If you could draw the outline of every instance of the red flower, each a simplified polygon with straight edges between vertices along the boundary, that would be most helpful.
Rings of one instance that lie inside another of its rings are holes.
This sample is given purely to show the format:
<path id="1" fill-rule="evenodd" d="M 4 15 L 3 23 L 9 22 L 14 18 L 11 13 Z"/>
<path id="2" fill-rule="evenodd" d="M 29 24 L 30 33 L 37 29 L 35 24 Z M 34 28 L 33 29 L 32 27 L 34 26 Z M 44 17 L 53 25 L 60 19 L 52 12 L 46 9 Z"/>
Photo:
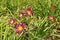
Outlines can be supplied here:
<path id="1" fill-rule="evenodd" d="M 33 11 L 29 6 L 26 10 L 27 15 L 31 16 L 33 13 Z"/>
<path id="2" fill-rule="evenodd" d="M 54 20 L 55 18 L 55 16 L 48 16 L 49 21 L 50 20 Z"/>
<path id="3" fill-rule="evenodd" d="M 54 5 L 51 6 L 53 12 L 54 11 L 56 10 L 56 6 Z"/>
<path id="4" fill-rule="evenodd" d="M 25 28 L 26 26 L 26 24 L 24 23 L 19 23 L 14 27 L 16 28 L 16 32 L 19 34 L 21 34 Z"/>
<path id="5" fill-rule="evenodd" d="M 14 24 L 16 20 L 15 18 L 11 18 L 9 22 L 10 24 Z"/>
<path id="6" fill-rule="evenodd" d="M 24 12 L 19 12 L 19 17 L 22 17 L 24 14 Z"/>

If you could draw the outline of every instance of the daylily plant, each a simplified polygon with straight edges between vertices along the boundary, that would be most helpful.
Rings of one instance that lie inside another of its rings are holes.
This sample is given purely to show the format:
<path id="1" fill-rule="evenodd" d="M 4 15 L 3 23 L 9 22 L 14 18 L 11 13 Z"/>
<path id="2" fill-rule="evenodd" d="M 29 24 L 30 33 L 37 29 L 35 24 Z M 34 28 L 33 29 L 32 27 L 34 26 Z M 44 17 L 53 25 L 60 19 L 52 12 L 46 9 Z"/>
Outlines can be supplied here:
<path id="1" fill-rule="evenodd" d="M 16 27 L 16 32 L 19 34 L 21 34 L 26 27 L 26 24 L 24 23 L 18 23 L 17 25 L 16 23 L 15 29 Z"/>
<path id="2" fill-rule="evenodd" d="M 24 12 L 19 12 L 19 17 L 23 17 L 24 16 Z"/>
<path id="3" fill-rule="evenodd" d="M 57 17 L 51 15 L 49 16 L 48 17 L 49 20 L 53 20 Z"/>
<path id="4" fill-rule="evenodd" d="M 56 10 L 56 6 L 54 5 L 51 6 L 52 11 L 55 11 Z"/>
<path id="5" fill-rule="evenodd" d="M 26 14 L 30 16 L 34 13 L 33 12 L 32 8 L 28 7 L 27 6 L 26 13 Z"/>
<path id="6" fill-rule="evenodd" d="M 16 21 L 16 19 L 14 18 L 10 18 L 9 22 L 10 24 L 14 24 Z"/>

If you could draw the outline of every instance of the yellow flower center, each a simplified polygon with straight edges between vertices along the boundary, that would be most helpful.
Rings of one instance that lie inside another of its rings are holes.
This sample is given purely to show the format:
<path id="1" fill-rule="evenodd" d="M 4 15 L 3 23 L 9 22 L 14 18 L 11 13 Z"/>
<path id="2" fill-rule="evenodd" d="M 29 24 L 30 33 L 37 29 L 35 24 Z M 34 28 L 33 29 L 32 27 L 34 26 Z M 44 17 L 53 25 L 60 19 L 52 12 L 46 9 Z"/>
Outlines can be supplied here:
<path id="1" fill-rule="evenodd" d="M 54 18 L 50 17 L 51 20 L 54 20 L 52 19 Z"/>
<path id="2" fill-rule="evenodd" d="M 21 31 L 24 29 L 22 28 L 24 27 L 20 26 L 17 28 Z"/>
<path id="3" fill-rule="evenodd" d="M 57 22 L 57 24 L 60 24 L 60 22 Z"/>
<path id="4" fill-rule="evenodd" d="M 27 11 L 28 14 L 31 15 L 31 11 Z"/>
<path id="5" fill-rule="evenodd" d="M 22 17 L 22 14 L 20 14 L 20 17 Z"/>
<path id="6" fill-rule="evenodd" d="M 13 19 L 12 21 L 9 23 L 13 23 Z"/>

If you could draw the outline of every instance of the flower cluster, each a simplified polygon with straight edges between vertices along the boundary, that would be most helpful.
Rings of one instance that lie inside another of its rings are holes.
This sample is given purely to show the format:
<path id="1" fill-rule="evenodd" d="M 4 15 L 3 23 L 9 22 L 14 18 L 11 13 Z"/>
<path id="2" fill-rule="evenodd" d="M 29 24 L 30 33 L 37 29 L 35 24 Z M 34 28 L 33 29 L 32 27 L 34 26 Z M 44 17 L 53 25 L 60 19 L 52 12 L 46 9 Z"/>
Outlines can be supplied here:
<path id="1" fill-rule="evenodd" d="M 23 17 L 25 13 L 26 14 L 29 16 L 30 16 L 34 13 L 33 12 L 32 8 L 28 7 L 27 7 L 25 11 L 26 12 L 19 12 L 19 17 Z"/>
<path id="2" fill-rule="evenodd" d="M 14 28 L 16 29 L 16 33 L 20 34 L 23 33 L 24 29 L 26 28 L 26 24 L 22 22 L 18 23 L 15 24 L 16 20 L 15 18 L 10 18 L 9 22 L 10 24 L 14 24 L 16 26 Z M 28 7 L 27 7 L 25 11 L 26 12 L 19 12 L 19 16 L 18 17 L 20 18 L 24 16 L 24 14 L 28 14 L 26 15 L 30 16 L 34 13 L 33 12 L 32 8 Z"/>
<path id="3" fill-rule="evenodd" d="M 16 32 L 19 34 L 23 33 L 23 32 L 26 27 L 26 23 L 20 22 L 18 23 L 16 23 L 15 26 Z M 33 11 L 32 8 L 28 7 L 27 7 L 25 11 L 26 12 L 21 12 L 23 11 L 19 12 L 19 16 L 17 17 L 21 17 L 20 18 L 27 14 L 29 16 L 33 15 Z M 10 24 L 14 24 L 17 20 L 15 18 L 11 18 L 9 21 Z M 48 18 L 49 20 L 53 20 L 57 17 L 50 15 L 49 15 Z M 55 10 L 56 8 L 56 6 L 52 6 L 51 8 Z M 57 21 L 57 24 L 60 24 L 60 21 Z"/>

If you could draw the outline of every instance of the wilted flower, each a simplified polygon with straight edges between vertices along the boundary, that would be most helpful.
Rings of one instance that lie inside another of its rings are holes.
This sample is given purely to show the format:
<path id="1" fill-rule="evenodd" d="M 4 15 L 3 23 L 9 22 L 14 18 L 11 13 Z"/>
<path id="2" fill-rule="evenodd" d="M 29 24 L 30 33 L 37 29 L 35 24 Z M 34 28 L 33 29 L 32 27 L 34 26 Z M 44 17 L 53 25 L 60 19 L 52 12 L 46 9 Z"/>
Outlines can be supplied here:
<path id="1" fill-rule="evenodd" d="M 26 24 L 24 23 L 18 23 L 17 25 L 16 23 L 15 29 L 16 27 L 16 32 L 19 34 L 21 34 L 25 28 L 26 26 Z"/>
<path id="2" fill-rule="evenodd" d="M 60 24 L 60 20 L 59 21 L 58 19 L 57 24 Z"/>
<path id="3" fill-rule="evenodd" d="M 53 12 L 54 11 L 56 10 L 56 6 L 54 5 L 51 6 Z"/>
<path id="4" fill-rule="evenodd" d="M 24 14 L 24 12 L 19 12 L 19 17 L 22 17 Z"/>
<path id="5" fill-rule="evenodd" d="M 10 24 L 14 24 L 16 20 L 15 18 L 11 18 L 9 21 Z"/>
<path id="6" fill-rule="evenodd" d="M 50 20 L 54 20 L 55 18 L 55 16 L 48 16 L 49 21 Z"/>
<path id="7" fill-rule="evenodd" d="M 30 16 L 33 14 L 33 11 L 29 6 L 26 10 L 26 14 Z"/>

